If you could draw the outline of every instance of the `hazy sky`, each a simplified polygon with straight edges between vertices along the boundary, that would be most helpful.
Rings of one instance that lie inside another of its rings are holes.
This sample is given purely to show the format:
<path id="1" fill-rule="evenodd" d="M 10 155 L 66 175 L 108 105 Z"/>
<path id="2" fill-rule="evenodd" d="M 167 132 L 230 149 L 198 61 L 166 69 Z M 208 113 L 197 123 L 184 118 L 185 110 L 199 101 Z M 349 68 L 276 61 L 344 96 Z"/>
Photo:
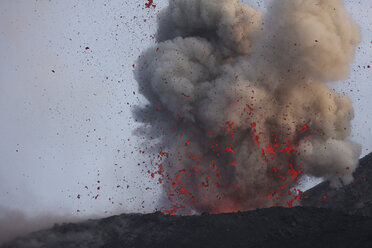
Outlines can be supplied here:
<path id="1" fill-rule="evenodd" d="M 156 8 L 144 9 L 146 1 L 50 0 L 0 0 L 0 188 L 0 207 L 20 210 L 32 216 L 44 212 L 83 216 L 94 214 L 105 215 L 128 211 L 152 211 L 156 205 L 156 184 L 138 163 L 144 162 L 147 156 L 141 155 L 138 139 L 131 134 L 136 125 L 131 116 L 131 106 L 145 102 L 137 93 L 137 87 L 133 77 L 133 65 L 143 49 L 154 44 L 153 36 L 156 26 L 156 15 L 167 1 L 154 0 Z M 349 95 L 353 101 L 355 110 L 352 138 L 363 146 L 363 155 L 372 151 L 372 86 L 371 81 L 372 75 L 372 45 L 372 0 L 347 0 L 346 6 L 362 29 L 362 42 L 358 47 L 350 78 L 342 84 L 330 86 Z M 256 6 L 264 6 L 264 2 L 242 1 Z"/>

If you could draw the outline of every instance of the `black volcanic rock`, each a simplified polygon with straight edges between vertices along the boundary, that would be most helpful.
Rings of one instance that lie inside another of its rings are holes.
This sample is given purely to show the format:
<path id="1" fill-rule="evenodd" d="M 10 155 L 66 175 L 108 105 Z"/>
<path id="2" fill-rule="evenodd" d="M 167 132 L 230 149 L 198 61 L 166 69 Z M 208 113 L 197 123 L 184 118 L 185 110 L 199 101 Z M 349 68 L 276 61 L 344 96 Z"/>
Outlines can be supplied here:
<path id="1" fill-rule="evenodd" d="M 253 211 L 214 215 L 204 214 L 197 216 L 171 216 L 158 213 L 144 215 L 138 214 L 127 214 L 73 224 L 56 225 L 50 229 L 33 233 L 24 237 L 18 238 L 0 248 L 32 248 L 36 247 L 57 248 L 87 247 L 92 248 L 100 247 L 111 248 L 121 247 L 130 248 L 204 247 L 221 247 L 225 248 L 236 247 L 248 248 L 252 247 L 269 248 L 293 247 L 300 248 L 305 247 L 372 248 L 372 153 L 360 160 L 360 165 L 354 173 L 355 180 L 352 184 L 336 189 L 331 188 L 327 182 L 322 183 L 306 192 L 310 198 L 302 200 L 302 205 L 311 207 L 279 208 L 260 209 Z M 327 196 L 326 201 L 323 196 Z"/>
<path id="2" fill-rule="evenodd" d="M 372 218 L 360 216 L 353 216 L 326 209 L 297 207 L 293 208 L 281 208 L 277 207 L 246 212 L 214 215 L 205 214 L 198 216 L 168 216 L 157 213 L 144 215 L 138 214 L 125 214 L 97 220 L 90 220 L 82 223 L 57 225 L 49 230 L 40 231 L 18 239 L 2 246 L 2 248 L 37 247 L 55 248 L 86 247 L 92 248 L 99 247 L 115 248 L 117 247 L 134 248 L 201 247 L 242 247 L 246 248 L 253 247 L 294 247 L 298 248 L 305 247 L 349 247 L 368 248 L 372 247 Z"/>
<path id="3" fill-rule="evenodd" d="M 349 214 L 354 214 L 372 217 L 372 152 L 370 154 L 361 159 L 359 163 L 359 166 L 353 174 L 354 180 L 351 184 L 338 188 L 331 188 L 328 182 L 324 182 L 305 192 L 309 197 L 308 199 L 304 199 L 300 202 L 302 206 L 309 206 L 335 209 Z M 323 199 L 325 195 L 327 199 Z"/>

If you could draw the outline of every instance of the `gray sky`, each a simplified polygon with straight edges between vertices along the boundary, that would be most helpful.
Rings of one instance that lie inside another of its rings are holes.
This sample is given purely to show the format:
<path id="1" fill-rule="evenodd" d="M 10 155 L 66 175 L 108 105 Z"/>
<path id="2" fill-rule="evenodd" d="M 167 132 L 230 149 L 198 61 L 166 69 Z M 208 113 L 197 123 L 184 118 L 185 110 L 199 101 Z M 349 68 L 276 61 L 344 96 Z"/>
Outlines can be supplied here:
<path id="1" fill-rule="evenodd" d="M 138 96 L 136 83 L 133 78 L 133 63 L 144 48 L 155 44 L 152 36 L 156 27 L 156 14 L 166 4 L 165 0 L 154 0 L 157 8 L 144 9 L 145 0 L 128 1 L 60 0 L 1 0 L 0 5 L 0 149 L 0 206 L 12 209 L 18 209 L 31 216 L 46 212 L 81 216 L 96 215 L 107 215 L 128 211 L 152 211 L 156 205 L 157 186 L 139 164 L 146 160 L 146 156 L 139 153 L 138 139 L 131 134 L 136 125 L 131 116 L 131 106 L 144 102 L 142 97 Z M 363 155 L 372 151 L 372 85 L 370 81 L 372 77 L 372 55 L 372 2 L 368 0 L 346 0 L 347 7 L 362 30 L 362 42 L 358 47 L 350 78 L 343 84 L 333 85 L 337 90 L 348 94 L 353 100 L 355 111 L 352 139 L 363 145 Z M 254 1 L 253 6 L 263 6 L 263 2 Z"/>

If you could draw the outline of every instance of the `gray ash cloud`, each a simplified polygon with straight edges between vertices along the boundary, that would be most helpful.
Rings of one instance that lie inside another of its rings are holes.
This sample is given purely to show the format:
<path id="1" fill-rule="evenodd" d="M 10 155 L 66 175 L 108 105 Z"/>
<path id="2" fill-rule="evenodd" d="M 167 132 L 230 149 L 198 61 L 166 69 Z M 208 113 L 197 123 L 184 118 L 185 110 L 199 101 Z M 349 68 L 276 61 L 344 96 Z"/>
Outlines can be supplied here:
<path id="1" fill-rule="evenodd" d="M 167 152 L 167 158 L 162 156 L 164 197 L 162 205 L 166 207 L 181 206 L 189 210 L 218 212 L 233 210 L 245 210 L 275 205 L 286 205 L 294 198 L 288 191 L 296 187 L 299 178 L 304 175 L 320 177 L 330 181 L 334 187 L 353 181 L 352 174 L 358 164 L 361 147 L 349 139 L 353 112 L 351 101 L 346 95 L 337 93 L 329 87 L 329 83 L 340 81 L 348 77 L 356 46 L 360 41 L 359 29 L 345 9 L 342 0 L 278 0 L 272 2 L 264 13 L 236 0 L 170 0 L 168 7 L 161 11 L 158 17 L 157 45 L 143 52 L 136 64 L 135 77 L 138 83 L 140 93 L 147 99 L 148 103 L 135 109 L 134 116 L 143 125 L 135 132 L 153 143 L 147 149 L 150 154 L 157 154 L 161 151 Z"/>

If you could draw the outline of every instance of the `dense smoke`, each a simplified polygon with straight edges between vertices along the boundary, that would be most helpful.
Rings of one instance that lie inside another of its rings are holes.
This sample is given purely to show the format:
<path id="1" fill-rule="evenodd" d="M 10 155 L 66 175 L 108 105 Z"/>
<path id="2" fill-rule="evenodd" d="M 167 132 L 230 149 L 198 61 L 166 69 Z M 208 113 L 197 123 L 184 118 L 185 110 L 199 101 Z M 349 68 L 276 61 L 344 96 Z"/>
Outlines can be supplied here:
<path id="1" fill-rule="evenodd" d="M 244 210 L 275 205 L 291 205 L 296 198 L 294 190 L 300 177 L 306 175 L 322 177 L 334 186 L 350 183 L 360 154 L 360 146 L 349 140 L 353 109 L 349 98 L 330 89 L 328 83 L 346 79 L 349 74 L 349 65 L 353 60 L 355 47 L 360 41 L 359 29 L 344 8 L 342 0 L 276 0 L 271 3 L 264 14 L 237 0 L 169 0 L 169 6 L 159 14 L 158 21 L 157 46 L 150 48 L 139 58 L 135 73 L 140 91 L 148 101 L 148 105 L 139 107 L 134 112 L 136 120 L 144 124 L 136 132 L 152 141 L 147 150 L 158 155 L 159 175 L 164 188 L 164 204 L 173 209 L 173 213 L 179 208 L 216 212 L 235 210 Z"/>

